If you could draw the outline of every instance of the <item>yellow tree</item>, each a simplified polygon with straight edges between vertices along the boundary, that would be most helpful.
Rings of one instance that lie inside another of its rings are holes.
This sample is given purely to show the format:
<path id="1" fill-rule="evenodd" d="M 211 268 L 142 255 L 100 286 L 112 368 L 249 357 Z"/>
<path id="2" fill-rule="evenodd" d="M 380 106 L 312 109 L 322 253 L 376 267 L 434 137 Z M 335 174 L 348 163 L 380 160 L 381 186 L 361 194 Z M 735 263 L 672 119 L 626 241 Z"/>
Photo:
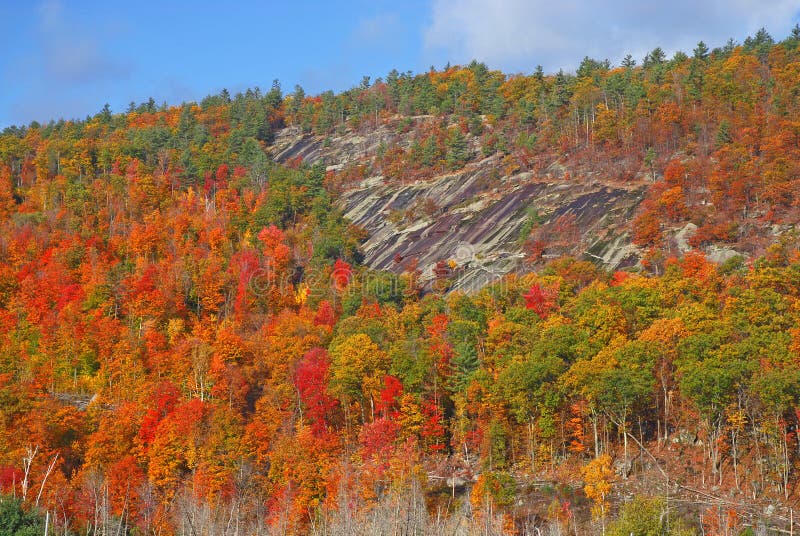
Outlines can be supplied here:
<path id="1" fill-rule="evenodd" d="M 383 384 L 382 380 L 388 369 L 387 355 L 366 334 L 358 333 L 348 337 L 331 348 L 332 361 L 330 371 L 331 391 L 342 399 L 345 409 L 353 401 L 360 402 L 362 413 L 362 419 L 365 423 L 364 406 L 368 403 L 370 407 L 371 417 L 374 419 L 375 399 Z"/>
<path id="2" fill-rule="evenodd" d="M 592 510 L 593 519 L 599 519 L 603 527 L 603 532 L 605 532 L 605 520 L 608 509 L 608 498 L 611 492 L 614 479 L 614 475 L 611 456 L 607 454 L 603 454 L 589 462 L 581 471 L 584 479 L 584 491 L 587 497 L 591 499 L 594 503 Z"/>

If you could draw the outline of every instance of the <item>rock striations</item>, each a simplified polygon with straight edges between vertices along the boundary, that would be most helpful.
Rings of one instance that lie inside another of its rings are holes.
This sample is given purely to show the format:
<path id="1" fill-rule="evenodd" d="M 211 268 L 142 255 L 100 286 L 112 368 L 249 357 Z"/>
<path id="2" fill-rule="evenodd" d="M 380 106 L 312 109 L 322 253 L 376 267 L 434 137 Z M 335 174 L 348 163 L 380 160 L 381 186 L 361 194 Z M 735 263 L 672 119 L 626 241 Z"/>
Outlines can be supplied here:
<path id="1" fill-rule="evenodd" d="M 540 173 L 526 172 L 504 175 L 499 154 L 470 161 L 462 170 L 441 173 L 431 178 L 408 183 L 395 181 L 380 175 L 370 176 L 344 190 L 337 201 L 345 216 L 368 233 L 363 248 L 366 263 L 372 268 L 400 272 L 407 268 L 409 260 L 416 260 L 424 281 L 433 280 L 435 263 L 443 261 L 455 269 L 451 289 L 475 290 L 508 273 L 531 270 L 535 261 L 563 254 L 567 254 L 599 263 L 610 269 L 634 265 L 639 261 L 639 250 L 630 243 L 628 228 L 633 213 L 645 195 L 645 187 L 641 184 L 624 187 L 605 183 L 590 175 L 571 180 L 557 164 Z M 370 160 L 381 142 L 409 143 L 382 126 L 366 136 L 352 133 L 326 138 L 300 134 L 297 129 L 285 129 L 280 132 L 272 149 L 275 160 L 282 162 L 300 158 L 310 164 L 321 162 L 331 170 L 337 170 L 349 164 Z M 531 249 L 537 235 L 547 238 L 547 247 L 533 255 Z"/>

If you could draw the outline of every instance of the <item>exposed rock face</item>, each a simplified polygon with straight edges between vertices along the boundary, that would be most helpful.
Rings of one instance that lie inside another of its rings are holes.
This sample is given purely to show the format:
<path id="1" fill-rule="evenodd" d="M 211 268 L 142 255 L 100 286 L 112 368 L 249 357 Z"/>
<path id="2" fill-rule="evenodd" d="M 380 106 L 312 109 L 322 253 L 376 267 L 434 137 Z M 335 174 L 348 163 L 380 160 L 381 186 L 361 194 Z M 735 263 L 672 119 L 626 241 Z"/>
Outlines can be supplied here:
<path id="1" fill-rule="evenodd" d="M 691 250 L 692 248 L 689 243 L 688 239 L 693 233 L 697 231 L 697 226 L 693 223 L 689 223 L 676 232 L 674 237 L 678 251 L 683 254 Z"/>
<path id="2" fill-rule="evenodd" d="M 364 181 L 360 188 L 347 193 L 340 199 L 347 218 L 368 230 L 370 236 L 363 245 L 367 263 L 374 268 L 397 271 L 403 269 L 398 259 L 417 258 L 425 279 L 432 277 L 432 268 L 439 260 L 452 260 L 460 270 L 454 287 L 469 290 L 479 288 L 507 273 L 526 270 L 526 256 L 522 248 L 521 234 L 527 223 L 532 208 L 540 214 L 551 214 L 541 223 L 546 226 L 565 214 L 575 214 L 575 225 L 586 232 L 578 241 L 590 247 L 579 253 L 614 268 L 624 263 L 635 252 L 629 247 L 626 234 L 613 232 L 640 199 L 640 193 L 605 188 L 599 185 L 579 191 L 564 184 L 539 182 L 523 175 L 502 179 L 503 189 L 482 190 L 477 183 L 494 167 L 488 163 L 458 174 L 441 176 L 431 181 L 401 186 L 388 185 L 379 177 Z M 432 214 L 421 214 L 411 221 L 395 223 L 395 212 L 428 205 Z"/>
<path id="3" fill-rule="evenodd" d="M 400 137 L 383 124 L 366 135 L 347 132 L 345 135 L 325 138 L 308 134 L 303 134 L 297 127 L 291 127 L 280 130 L 277 134 L 272 147 L 273 159 L 279 162 L 284 162 L 299 157 L 311 164 L 321 161 L 328 167 L 337 168 L 347 163 L 360 161 L 374 156 L 381 141 L 404 141 Z"/>
<path id="4" fill-rule="evenodd" d="M 372 268 L 401 272 L 409 259 L 416 259 L 424 280 L 433 278 L 433 267 L 440 260 L 455 268 L 452 289 L 475 290 L 511 272 L 529 271 L 532 267 L 523 244 L 531 231 L 549 245 L 540 252 L 544 258 L 566 253 L 601 263 L 611 269 L 637 264 L 639 252 L 630 242 L 627 229 L 632 213 L 645 194 L 643 187 L 609 186 L 585 177 L 570 180 L 555 166 L 541 176 L 526 172 L 502 177 L 500 157 L 495 155 L 470 163 L 462 170 L 409 184 L 398 183 L 379 176 L 370 177 L 340 196 L 338 202 L 346 217 L 368 231 L 368 237 L 363 246 L 366 263 Z M 300 135 L 295 131 L 284 131 L 278 137 L 272 153 L 279 162 L 300 157 L 310 163 L 321 161 L 333 170 L 347 163 L 361 161 L 373 154 L 382 139 L 399 143 L 383 126 L 368 137 L 352 135 L 324 139 Z"/>

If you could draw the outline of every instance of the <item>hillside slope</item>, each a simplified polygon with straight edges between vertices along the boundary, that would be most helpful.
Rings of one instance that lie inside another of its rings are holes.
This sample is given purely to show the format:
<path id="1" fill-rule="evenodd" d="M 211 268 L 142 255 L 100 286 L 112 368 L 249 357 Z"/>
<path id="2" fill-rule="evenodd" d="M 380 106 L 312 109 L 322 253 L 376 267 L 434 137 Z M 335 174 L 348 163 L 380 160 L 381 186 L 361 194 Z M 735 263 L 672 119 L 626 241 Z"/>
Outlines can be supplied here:
<path id="1" fill-rule="evenodd" d="M 496 154 L 471 160 L 462 170 L 444 172 L 412 182 L 398 183 L 380 175 L 367 177 L 342 190 L 336 201 L 346 218 L 367 231 L 368 237 L 362 245 L 365 263 L 371 268 L 401 273 L 413 258 L 418 264 L 423 280 L 432 280 L 437 262 L 448 261 L 455 271 L 451 289 L 476 290 L 511 272 L 520 273 L 535 268 L 523 246 L 534 225 L 564 235 L 560 242 L 552 238 L 544 255 L 554 257 L 564 254 L 587 258 L 611 270 L 636 265 L 642 252 L 631 244 L 629 225 L 635 211 L 645 196 L 646 184 L 642 181 L 626 185 L 603 184 L 590 175 L 564 179 L 564 170 L 556 161 L 542 172 L 517 172 L 503 177 L 502 155 Z M 384 126 L 363 136 L 352 133 L 327 137 L 304 135 L 291 127 L 278 132 L 272 151 L 276 160 L 283 163 L 299 158 L 312 165 L 321 162 L 331 171 L 372 159 L 380 143 L 411 144 L 411 136 L 397 135 Z"/>
<path id="2" fill-rule="evenodd" d="M 240 534 L 454 533 L 459 534 L 629 534 L 642 526 L 669 535 L 788 532 L 800 500 L 800 245 L 800 27 L 778 44 L 764 31 L 740 45 L 667 57 L 657 48 L 638 67 L 629 57 L 620 68 L 586 58 L 576 74 L 505 75 L 477 63 L 414 75 L 397 73 L 339 94 L 284 94 L 279 86 L 159 109 L 152 100 L 124 113 L 5 129 L 0 136 L 0 511 L 43 511 L 58 534 L 222 534 L 237 526 Z"/>
<path id="3" fill-rule="evenodd" d="M 798 122 L 798 35 L 776 44 L 765 31 L 740 46 L 709 50 L 701 42 L 691 58 L 681 53 L 668 61 L 659 48 L 649 53 L 640 68 L 630 58 L 619 68 L 586 57 L 575 75 L 506 76 L 477 63 L 416 76 L 391 73 L 386 79 L 339 95 L 327 94 L 298 103 L 299 94 L 291 97 L 286 128 L 276 130 L 268 150 L 279 163 L 322 163 L 328 171 L 326 182 L 346 216 L 367 230 L 366 261 L 372 267 L 401 272 L 407 259 L 414 258 L 430 279 L 435 262 L 453 260 L 461 265 L 454 287 L 478 288 L 485 275 L 525 270 L 564 254 L 589 259 L 610 269 L 638 265 L 659 274 L 668 258 L 696 250 L 721 263 L 733 257 L 755 258 L 765 253 L 771 244 L 792 238 L 800 221 L 800 141 Z"/>

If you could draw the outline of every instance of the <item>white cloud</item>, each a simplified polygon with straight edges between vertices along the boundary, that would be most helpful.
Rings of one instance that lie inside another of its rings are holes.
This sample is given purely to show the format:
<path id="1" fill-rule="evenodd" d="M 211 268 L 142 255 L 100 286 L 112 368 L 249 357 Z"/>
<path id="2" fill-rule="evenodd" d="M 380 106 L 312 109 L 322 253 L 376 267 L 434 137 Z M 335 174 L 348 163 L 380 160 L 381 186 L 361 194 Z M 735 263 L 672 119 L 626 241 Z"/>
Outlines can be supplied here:
<path id="1" fill-rule="evenodd" d="M 562 68 L 573 70 L 585 56 L 616 62 L 629 53 L 639 60 L 658 45 L 670 53 L 680 50 L 690 53 L 700 39 L 712 46 L 721 46 L 731 37 L 741 40 L 764 26 L 777 40 L 786 36 L 800 14 L 800 0 L 682 0 L 648 2 L 639 0 L 617 0 L 610 2 L 584 0 L 433 0 L 431 23 L 425 30 L 425 47 L 432 57 L 463 63 L 474 58 L 488 63 L 491 67 L 512 70 L 530 71 L 539 63 L 549 72 Z"/>
<path id="2" fill-rule="evenodd" d="M 0 121 L 14 122 L 24 124 L 32 120 L 47 121 L 60 118 L 74 118 L 98 111 L 113 93 L 112 89 L 124 84 L 134 70 L 134 63 L 114 56 L 112 46 L 122 27 L 117 21 L 106 19 L 102 25 L 92 24 L 82 11 L 83 6 L 58 0 L 45 0 L 30 7 L 34 17 L 29 37 L 33 42 L 32 46 L 9 49 L 4 65 L 0 61 L 0 80 L 6 81 L 6 110 L 0 110 Z"/>
<path id="3" fill-rule="evenodd" d="M 368 45 L 381 44 L 389 36 L 395 32 L 399 24 L 397 16 L 392 13 L 384 13 L 371 17 L 361 19 L 352 34 L 352 38 L 361 45 Z"/>
<path id="4" fill-rule="evenodd" d="M 46 75 L 57 81 L 65 83 L 89 83 L 99 80 L 127 75 L 130 68 L 106 55 L 101 44 L 91 30 L 83 27 L 65 15 L 60 0 L 47 0 L 39 6 L 39 30 L 42 36 L 42 50 Z"/>

